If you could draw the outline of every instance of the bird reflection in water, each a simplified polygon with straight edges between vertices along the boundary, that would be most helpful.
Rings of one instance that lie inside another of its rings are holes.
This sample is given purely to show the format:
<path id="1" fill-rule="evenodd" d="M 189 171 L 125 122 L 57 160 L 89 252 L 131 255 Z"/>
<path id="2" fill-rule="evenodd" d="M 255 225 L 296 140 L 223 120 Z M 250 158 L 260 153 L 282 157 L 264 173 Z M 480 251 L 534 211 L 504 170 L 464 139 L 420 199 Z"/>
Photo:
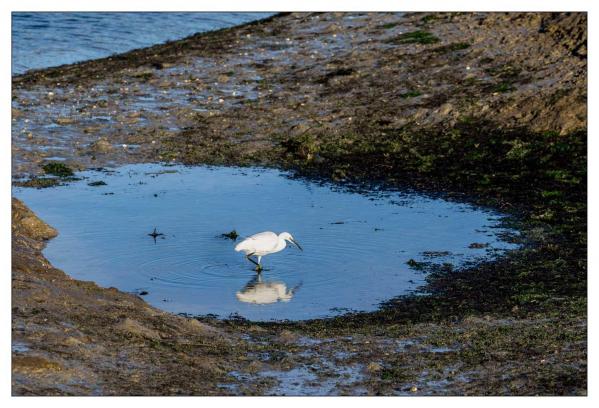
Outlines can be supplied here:
<path id="1" fill-rule="evenodd" d="M 241 302 L 259 304 L 268 304 L 275 303 L 279 301 L 288 302 L 292 299 L 297 290 L 301 287 L 301 283 L 290 289 L 289 290 L 284 282 L 276 281 L 264 281 L 260 273 L 253 278 L 240 290 L 236 294 L 237 299 Z"/>

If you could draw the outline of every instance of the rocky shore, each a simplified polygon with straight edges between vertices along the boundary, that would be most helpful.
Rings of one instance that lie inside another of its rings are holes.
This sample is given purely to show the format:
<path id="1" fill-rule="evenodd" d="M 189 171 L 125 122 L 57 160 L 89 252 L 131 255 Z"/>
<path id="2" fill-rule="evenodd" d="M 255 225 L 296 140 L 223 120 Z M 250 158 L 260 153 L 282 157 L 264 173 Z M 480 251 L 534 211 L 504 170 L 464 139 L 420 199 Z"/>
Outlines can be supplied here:
<path id="1" fill-rule="evenodd" d="M 501 259 L 460 270 L 437 269 L 429 271 L 426 296 L 401 297 L 388 302 L 380 311 L 298 323 L 259 324 L 243 321 L 184 318 L 156 310 L 135 296 L 70 278 L 47 263 L 40 250 L 57 233 L 13 198 L 13 395 L 252 394 L 294 392 L 284 385 L 291 374 L 307 393 L 410 395 L 510 394 L 586 395 L 586 230 L 587 22 L 585 13 L 507 13 L 317 14 L 293 13 L 234 28 L 204 34 L 103 59 L 31 72 L 13 78 L 13 176 L 16 182 L 39 187 L 54 183 L 39 178 L 57 159 L 66 169 L 79 169 L 148 161 L 271 166 L 293 169 L 302 175 L 344 182 L 374 182 L 433 191 L 502 209 L 512 214 L 511 221 L 521 232 L 522 249 Z"/>

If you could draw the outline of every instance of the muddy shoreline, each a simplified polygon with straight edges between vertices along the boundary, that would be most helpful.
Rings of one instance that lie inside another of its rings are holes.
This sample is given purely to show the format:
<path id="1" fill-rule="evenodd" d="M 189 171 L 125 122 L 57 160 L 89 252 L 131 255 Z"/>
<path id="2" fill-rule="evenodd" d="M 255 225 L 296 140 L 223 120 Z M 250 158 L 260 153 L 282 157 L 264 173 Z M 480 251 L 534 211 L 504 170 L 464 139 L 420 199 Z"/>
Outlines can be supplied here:
<path id="1" fill-rule="evenodd" d="M 380 182 L 461 197 L 515 214 L 512 221 L 523 233 L 524 248 L 504 258 L 459 270 L 430 269 L 423 295 L 390 300 L 380 311 L 322 320 L 274 324 L 185 318 L 158 311 L 135 296 L 72 279 L 47 263 L 40 251 L 55 232 L 13 199 L 13 394 L 194 395 L 292 393 L 298 380 L 307 393 L 410 395 L 586 395 L 586 14 L 575 13 L 298 14 L 294 13 L 103 59 L 13 76 L 13 177 L 29 178 L 32 186 L 40 183 L 45 164 L 57 162 L 74 169 L 142 162 L 273 166 L 337 182 Z"/>

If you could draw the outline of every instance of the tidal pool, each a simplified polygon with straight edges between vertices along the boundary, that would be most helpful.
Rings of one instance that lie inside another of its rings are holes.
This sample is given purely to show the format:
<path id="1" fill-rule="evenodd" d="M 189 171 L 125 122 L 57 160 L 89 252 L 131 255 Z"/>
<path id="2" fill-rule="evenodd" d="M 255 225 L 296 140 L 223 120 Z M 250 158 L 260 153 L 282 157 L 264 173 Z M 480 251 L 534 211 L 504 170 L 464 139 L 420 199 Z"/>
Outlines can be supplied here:
<path id="1" fill-rule="evenodd" d="M 44 253 L 51 263 L 77 279 L 94 281 L 101 285 L 139 294 L 149 303 L 167 311 L 197 315 L 240 316 L 254 320 L 295 320 L 330 316 L 348 311 L 372 311 L 385 300 L 414 290 L 424 282 L 425 273 L 418 270 L 410 260 L 458 265 L 499 254 L 516 246 L 500 239 L 503 234 L 514 232 L 501 227 L 501 214 L 469 205 L 416 194 L 375 190 L 360 193 L 336 186 L 293 178 L 287 173 L 275 170 L 222 167 L 192 167 L 142 164 L 101 171 L 87 171 L 76 174 L 81 179 L 63 186 L 41 189 L 15 187 L 12 192 L 48 223 L 58 229 L 60 235 L 49 242 Z M 234 229 L 243 237 L 262 231 L 289 232 L 302 244 L 303 252 L 291 246 L 281 252 L 263 258 L 264 271 L 258 276 L 249 262 L 233 249 L 236 242 L 221 235 Z M 165 235 L 150 236 L 154 230 Z"/>

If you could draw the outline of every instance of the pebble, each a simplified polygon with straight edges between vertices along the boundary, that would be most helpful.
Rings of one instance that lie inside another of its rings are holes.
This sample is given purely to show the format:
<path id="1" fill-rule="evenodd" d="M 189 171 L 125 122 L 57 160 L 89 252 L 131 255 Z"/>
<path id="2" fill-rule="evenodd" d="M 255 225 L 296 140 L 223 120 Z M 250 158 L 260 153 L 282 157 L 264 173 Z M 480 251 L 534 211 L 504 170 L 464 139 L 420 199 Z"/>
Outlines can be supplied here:
<path id="1" fill-rule="evenodd" d="M 380 371 L 384 368 L 383 367 L 380 363 L 374 362 L 370 362 L 367 367 L 367 371 L 371 373 L 375 373 Z"/>
<path id="2" fill-rule="evenodd" d="M 283 330 L 278 337 L 278 341 L 288 344 L 296 341 L 298 337 L 297 334 L 294 333 L 288 330 Z"/>

